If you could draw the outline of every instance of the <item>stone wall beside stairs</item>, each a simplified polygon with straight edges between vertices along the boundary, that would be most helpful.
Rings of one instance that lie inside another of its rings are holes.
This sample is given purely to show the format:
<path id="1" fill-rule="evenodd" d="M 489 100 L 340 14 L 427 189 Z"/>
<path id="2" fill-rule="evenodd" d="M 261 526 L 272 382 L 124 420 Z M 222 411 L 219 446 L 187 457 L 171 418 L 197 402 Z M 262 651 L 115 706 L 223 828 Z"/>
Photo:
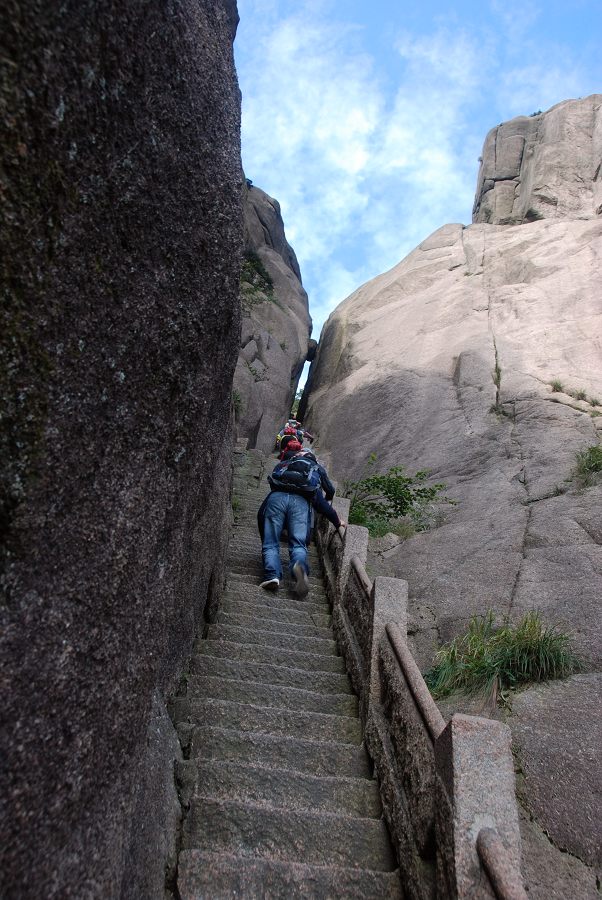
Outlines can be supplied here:
<path id="1" fill-rule="evenodd" d="M 427 687 L 407 643 L 408 583 L 399 579 L 378 576 L 371 580 L 365 570 L 368 542 L 367 528 L 350 525 L 342 533 L 323 518 L 316 532 L 324 570 L 324 576 L 332 606 L 334 628 L 354 688 L 358 695 L 366 745 L 375 765 L 384 813 L 394 842 L 407 895 L 416 900 L 429 900 L 434 897 L 515 900 L 526 898 L 521 877 L 521 848 L 509 728 L 497 721 L 456 714 L 446 724 Z M 335 500 L 341 518 L 347 518 L 349 500 Z"/>

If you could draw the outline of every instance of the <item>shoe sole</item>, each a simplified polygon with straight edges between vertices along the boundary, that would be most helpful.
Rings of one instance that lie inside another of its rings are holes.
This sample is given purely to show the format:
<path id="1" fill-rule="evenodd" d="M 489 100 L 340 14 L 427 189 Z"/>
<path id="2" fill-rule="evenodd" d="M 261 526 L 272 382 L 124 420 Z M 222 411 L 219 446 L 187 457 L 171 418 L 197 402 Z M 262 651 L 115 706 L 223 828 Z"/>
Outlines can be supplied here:
<path id="1" fill-rule="evenodd" d="M 293 574 L 295 578 L 294 593 L 301 598 L 306 596 L 309 592 L 309 583 L 307 574 L 299 562 L 293 567 Z"/>
<path id="2" fill-rule="evenodd" d="M 279 581 L 271 581 L 269 582 L 265 582 L 260 585 L 260 587 L 267 591 L 274 592 L 278 589 L 279 585 Z"/>

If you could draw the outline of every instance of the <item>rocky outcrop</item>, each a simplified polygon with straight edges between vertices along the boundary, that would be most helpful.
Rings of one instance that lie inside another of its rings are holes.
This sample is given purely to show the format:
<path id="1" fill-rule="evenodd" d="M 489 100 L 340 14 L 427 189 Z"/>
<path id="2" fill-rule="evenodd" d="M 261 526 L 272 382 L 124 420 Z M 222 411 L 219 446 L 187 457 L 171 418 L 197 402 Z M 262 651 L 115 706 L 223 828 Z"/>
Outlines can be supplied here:
<path id="1" fill-rule="evenodd" d="M 496 224 L 515 224 L 547 218 L 586 218 L 602 214 L 602 94 L 596 94 L 579 101 L 565 101 L 542 113 L 518 117 L 491 130 L 486 138 L 479 173 L 472 221 Z"/>
<path id="2" fill-rule="evenodd" d="M 602 660 L 600 604 L 602 593 L 602 485 L 599 480 L 586 488 L 575 476 L 576 453 L 599 443 L 602 405 L 602 310 L 598 299 L 602 274 L 602 224 L 593 201 L 600 169 L 588 165 L 582 172 L 581 204 L 590 197 L 589 213 L 579 204 L 577 215 L 569 210 L 570 185 L 557 203 L 555 217 L 515 226 L 477 224 L 443 226 L 393 269 L 360 288 L 333 313 L 324 330 L 301 411 L 339 479 L 360 474 L 371 451 L 377 452 L 379 469 L 402 463 L 409 471 L 428 468 L 458 505 L 442 509 L 435 528 L 404 541 L 394 538 L 379 545 L 372 561 L 378 572 L 408 579 L 410 590 L 409 626 L 421 665 L 427 668 L 438 645 L 464 629 L 469 616 L 492 608 L 498 616 L 520 617 L 529 609 L 539 608 L 547 621 L 569 628 L 586 670 L 598 670 Z M 545 744 L 524 777 L 524 803 L 547 834 L 554 835 L 555 805 L 534 804 L 535 795 L 552 797 L 554 744 Z M 561 110 L 565 121 L 575 121 L 600 105 L 598 97 L 559 106 L 539 118 L 539 134 L 548 135 Z M 557 693 L 543 693 L 538 699 L 536 717 L 543 723 L 547 703 L 554 704 L 554 727 L 571 733 L 574 701 L 560 702 Z M 591 866 L 589 847 L 575 828 L 570 850 Z M 535 159 L 547 159 L 552 173 L 561 167 L 549 144 L 532 152 Z M 530 861 L 531 896 L 546 896 L 546 888 Z M 558 883 L 566 876 L 567 859 L 551 847 Z M 515 133 L 501 125 L 497 135 L 499 160 L 505 157 L 504 136 Z M 595 877 L 588 868 L 582 878 L 595 891 Z M 588 709 L 595 704 L 590 694 L 600 686 L 593 682 L 588 689 Z M 571 783 L 578 790 L 578 767 Z"/>
<path id="3" fill-rule="evenodd" d="M 8 0 L 0 14 L 3 77 L 1 90 L 2 304 L 0 326 L 2 602 L 0 616 L 3 699 L 1 864 L 3 897 L 164 897 L 165 868 L 172 864 L 178 808 L 173 784 L 174 732 L 165 710 L 210 592 L 221 587 L 230 478 L 230 391 L 238 347 L 242 177 L 239 146 L 239 95 L 231 52 L 237 18 L 234 0 L 204 0 L 173 5 L 151 2 L 41 4 Z"/>
<path id="4" fill-rule="evenodd" d="M 309 315 L 307 295 L 302 286 L 299 266 L 294 252 L 286 240 L 279 204 L 261 190 L 247 183 L 244 202 L 245 246 L 241 283 L 241 302 L 243 313 L 241 344 L 234 382 L 234 401 L 238 436 L 249 438 L 249 446 L 268 452 L 272 450 L 275 436 L 290 413 L 298 381 L 310 348 L 311 319 Z"/>

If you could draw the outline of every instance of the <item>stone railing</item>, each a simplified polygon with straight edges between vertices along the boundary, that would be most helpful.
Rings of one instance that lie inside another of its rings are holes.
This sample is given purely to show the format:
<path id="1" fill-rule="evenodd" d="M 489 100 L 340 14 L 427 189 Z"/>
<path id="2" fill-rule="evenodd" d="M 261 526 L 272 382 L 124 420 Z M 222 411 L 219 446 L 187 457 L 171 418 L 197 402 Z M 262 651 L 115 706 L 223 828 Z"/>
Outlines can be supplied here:
<path id="1" fill-rule="evenodd" d="M 332 608 L 335 631 L 354 688 L 359 697 L 366 745 L 375 765 L 385 815 L 396 849 L 406 894 L 413 898 L 499 898 L 503 900 L 522 900 L 526 897 L 520 872 L 520 840 L 509 729 L 504 724 L 484 718 L 454 714 L 446 724 L 427 687 L 407 644 L 408 585 L 402 580 L 379 576 L 371 580 L 365 570 L 369 532 L 364 528 L 354 525 L 337 532 L 326 519 L 320 516 L 316 536 Z M 347 519 L 349 501 L 336 499 L 335 504 L 341 518 Z"/>

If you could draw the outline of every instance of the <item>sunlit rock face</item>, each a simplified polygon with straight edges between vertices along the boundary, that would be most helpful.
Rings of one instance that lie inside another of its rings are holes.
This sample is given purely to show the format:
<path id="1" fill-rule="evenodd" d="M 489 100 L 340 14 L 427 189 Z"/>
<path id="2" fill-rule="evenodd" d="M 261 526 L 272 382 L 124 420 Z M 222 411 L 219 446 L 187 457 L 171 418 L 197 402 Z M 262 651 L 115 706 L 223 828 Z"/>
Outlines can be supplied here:
<path id="1" fill-rule="evenodd" d="M 558 104 L 545 113 L 517 117 L 492 129 L 486 137 L 478 180 L 472 221 L 496 224 L 514 224 L 546 218 L 587 218 L 602 213 L 602 94 L 596 94 L 579 101 L 570 100 Z"/>
<path id="2" fill-rule="evenodd" d="M 191 647 L 208 596 L 221 588 L 230 480 L 230 395 L 240 333 L 239 282 L 242 236 L 239 94 L 231 53 L 237 18 L 234 0 L 185 0 L 177 4 L 118 0 L 105 4 L 7 1 L 0 12 L 2 54 L 0 195 L 3 215 L 0 322 L 0 532 L 1 553 L 0 658 L 3 704 L 0 867 L 3 898 L 164 897 L 166 875 L 173 871 L 178 806 L 172 771 L 178 743 L 165 708 Z"/>
<path id="3" fill-rule="evenodd" d="M 244 202 L 245 246 L 241 284 L 242 325 L 241 344 L 234 382 L 234 401 L 237 432 L 240 437 L 248 437 L 249 445 L 268 452 L 273 448 L 275 436 L 289 414 L 299 378 L 308 353 L 311 324 L 307 295 L 301 283 L 301 275 L 295 254 L 286 239 L 279 203 L 258 188 L 247 185 Z"/>
<path id="4" fill-rule="evenodd" d="M 302 409 L 337 479 L 360 475 L 371 452 L 378 453 L 378 470 L 401 464 L 411 471 L 428 468 L 458 505 L 443 507 L 431 530 L 401 542 L 375 543 L 372 561 L 375 571 L 401 576 L 410 582 L 410 639 L 422 666 L 427 669 L 439 644 L 464 630 L 470 616 L 493 609 L 497 617 L 520 618 L 527 610 L 540 609 L 545 620 L 568 628 L 587 672 L 601 664 L 602 532 L 602 484 L 582 488 L 574 477 L 577 453 L 600 442 L 602 390 L 602 218 L 597 214 L 599 167 L 591 165 L 591 141 L 575 142 L 575 159 L 570 156 L 567 142 L 550 140 L 561 112 L 565 123 L 587 121 L 597 136 L 600 96 L 563 104 L 536 118 L 544 146 L 532 145 L 539 172 L 533 183 L 545 180 L 546 164 L 559 199 L 553 216 L 518 225 L 485 224 L 478 213 L 476 225 L 444 225 L 394 268 L 358 289 L 331 314 L 321 339 Z M 533 887 L 544 897 L 567 861 L 553 850 L 558 865 L 531 865 Z M 590 865 L 595 864 L 591 824 L 587 841 L 579 828 L 562 830 L 570 836 L 570 851 Z M 545 832 L 556 834 L 554 804 L 539 803 L 536 814 Z M 541 757 L 526 778 L 525 803 L 529 804 L 529 778 L 537 771 L 537 795 L 545 795 L 546 761 Z M 514 147 L 515 130 L 512 122 L 497 129 L 497 159 L 506 158 L 505 135 Z M 562 681 L 554 695 L 554 722 L 560 717 Z M 569 170 L 574 173 L 563 191 L 559 172 Z M 584 883 L 596 887 L 590 869 L 583 868 Z M 571 703 L 566 703 L 564 727 L 570 731 Z M 538 695 L 539 715 L 551 693 Z M 594 731 L 582 735 L 588 746 L 595 744 Z M 484 155 L 484 169 L 491 155 L 491 134 Z M 535 128 L 536 120 L 520 119 L 516 122 Z M 579 790 L 579 775 L 575 767 L 573 790 Z M 533 194 L 519 201 L 533 206 Z"/>

